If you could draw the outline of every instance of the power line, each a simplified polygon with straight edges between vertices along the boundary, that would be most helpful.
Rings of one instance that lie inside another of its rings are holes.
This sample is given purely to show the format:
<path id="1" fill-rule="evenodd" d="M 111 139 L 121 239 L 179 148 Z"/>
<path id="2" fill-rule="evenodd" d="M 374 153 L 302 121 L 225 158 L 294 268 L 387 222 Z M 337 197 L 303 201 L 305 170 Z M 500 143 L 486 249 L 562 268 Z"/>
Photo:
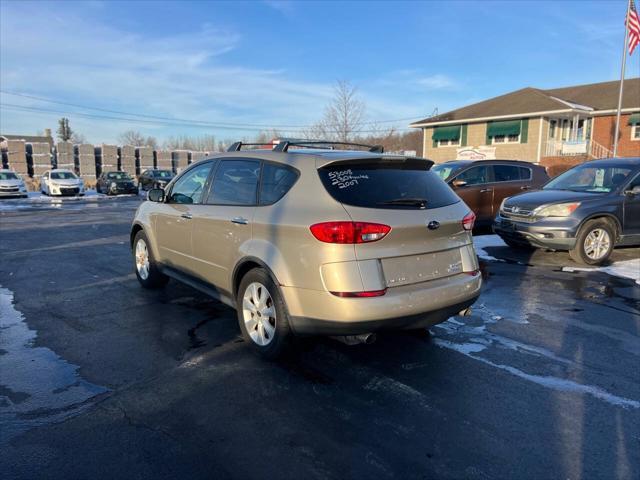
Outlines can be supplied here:
<path id="1" fill-rule="evenodd" d="M 107 113 L 152 119 L 157 120 L 168 121 L 192 124 L 199 124 L 216 128 L 233 127 L 241 127 L 246 130 L 246 127 L 260 127 L 262 130 L 267 129 L 290 128 L 298 129 L 311 128 L 315 125 L 272 125 L 264 124 L 217 122 L 208 122 L 199 120 L 185 119 L 128 112 L 101 108 L 55 100 L 42 97 L 8 91 L 0 89 L 0 92 L 9 95 L 37 100 L 52 103 L 80 108 L 87 110 L 92 110 Z M 362 122 L 362 125 L 374 125 L 384 123 L 391 123 L 404 121 L 417 120 L 423 117 L 409 117 L 405 118 Z"/>
<path id="2" fill-rule="evenodd" d="M 40 113 L 51 114 L 51 113 L 69 116 L 75 116 L 100 120 L 116 120 L 133 123 L 169 126 L 184 126 L 200 128 L 212 128 L 229 130 L 234 131 L 248 131 L 261 132 L 265 129 L 252 127 L 220 125 L 192 123 L 185 121 L 172 121 L 151 119 L 147 120 L 135 118 L 131 118 L 107 115 L 101 115 L 82 112 L 77 112 L 49 109 L 20 105 L 9 103 L 0 103 L 4 110 L 21 111 L 26 111 Z M 305 134 L 304 130 L 282 130 L 281 133 L 294 134 Z M 377 130 L 360 130 L 356 133 L 384 133 Z M 394 131 L 409 131 L 414 129 L 406 128 L 395 128 Z"/>

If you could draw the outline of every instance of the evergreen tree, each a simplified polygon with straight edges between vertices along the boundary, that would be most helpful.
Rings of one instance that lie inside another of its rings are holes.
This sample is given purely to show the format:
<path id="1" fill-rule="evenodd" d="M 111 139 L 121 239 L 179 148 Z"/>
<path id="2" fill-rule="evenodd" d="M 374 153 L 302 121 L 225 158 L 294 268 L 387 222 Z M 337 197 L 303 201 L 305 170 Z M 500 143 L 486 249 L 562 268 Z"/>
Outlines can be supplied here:
<path id="1" fill-rule="evenodd" d="M 64 117 L 58 120 L 59 125 L 57 131 L 58 138 L 62 141 L 70 141 L 73 135 L 73 131 L 71 129 L 69 125 L 69 119 Z"/>

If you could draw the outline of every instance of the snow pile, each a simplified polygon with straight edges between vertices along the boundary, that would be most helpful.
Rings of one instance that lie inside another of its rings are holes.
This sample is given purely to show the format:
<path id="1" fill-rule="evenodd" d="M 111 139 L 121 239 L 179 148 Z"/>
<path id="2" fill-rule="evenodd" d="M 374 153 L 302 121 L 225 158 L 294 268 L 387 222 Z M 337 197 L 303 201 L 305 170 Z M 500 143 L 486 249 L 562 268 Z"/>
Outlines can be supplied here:
<path id="1" fill-rule="evenodd" d="M 477 256 L 485 260 L 494 261 L 504 261 L 504 260 L 496 258 L 490 255 L 486 252 L 485 248 L 490 247 L 505 247 L 507 246 L 503 241 L 498 235 L 493 234 L 489 235 L 474 236 L 473 241 Z"/>
<path id="2" fill-rule="evenodd" d="M 601 271 L 611 275 L 631 279 L 640 285 L 640 258 L 636 259 L 615 262 L 610 265 L 601 267 L 580 267 L 566 266 L 561 269 L 566 272 L 587 271 Z"/>

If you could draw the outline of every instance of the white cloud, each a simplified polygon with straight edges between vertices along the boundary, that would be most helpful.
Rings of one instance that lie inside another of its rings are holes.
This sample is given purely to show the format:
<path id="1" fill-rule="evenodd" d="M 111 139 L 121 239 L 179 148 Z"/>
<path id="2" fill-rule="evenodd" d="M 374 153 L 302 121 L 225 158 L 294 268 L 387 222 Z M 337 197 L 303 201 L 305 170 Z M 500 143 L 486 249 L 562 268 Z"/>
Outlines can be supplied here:
<path id="1" fill-rule="evenodd" d="M 415 83 L 421 86 L 425 87 L 429 89 L 450 89 L 458 87 L 458 84 L 448 76 L 441 74 L 432 75 L 423 77 L 415 79 Z"/>
<path id="2" fill-rule="evenodd" d="M 126 29 L 101 22 L 100 12 L 78 14 L 47 8 L 46 4 L 3 4 L 0 19 L 0 84 L 3 90 L 62 100 L 76 104 L 157 116 L 189 119 L 213 123 L 244 123 L 278 125 L 308 125 L 317 122 L 333 93 L 333 83 L 303 79 L 310 72 L 255 67 L 242 65 L 237 50 L 246 46 L 239 32 L 207 23 L 186 33 L 165 33 L 147 37 L 130 26 Z M 367 81 L 359 85 L 370 119 L 417 118 L 432 110 L 429 91 L 451 89 L 456 84 L 446 75 L 407 70 L 392 73 L 374 81 Z M 39 107 L 67 113 L 74 128 L 94 143 L 113 142 L 122 131 L 133 128 L 160 138 L 183 133 L 212 133 L 221 138 L 253 136 L 253 130 L 237 131 L 143 124 L 118 120 L 91 119 L 72 115 L 79 108 L 34 101 L 2 94 L 1 102 Z M 61 113 L 19 112 L 4 107 L 0 112 L 0 130 L 13 133 L 33 133 L 46 127 L 54 128 Z M 290 6 L 277 2 L 272 7 L 288 10 Z M 29 18 L 29 34 L 25 35 L 24 18 Z M 409 122 L 399 122 L 395 127 L 406 128 Z M 101 112 L 84 110 L 90 114 L 109 115 Z"/>

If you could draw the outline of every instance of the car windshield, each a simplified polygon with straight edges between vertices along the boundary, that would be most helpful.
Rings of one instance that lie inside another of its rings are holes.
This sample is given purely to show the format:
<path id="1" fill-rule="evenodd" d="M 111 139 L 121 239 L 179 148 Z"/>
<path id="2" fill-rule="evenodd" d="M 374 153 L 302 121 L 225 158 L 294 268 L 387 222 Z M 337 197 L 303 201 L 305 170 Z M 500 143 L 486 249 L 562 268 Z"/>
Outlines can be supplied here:
<path id="1" fill-rule="evenodd" d="M 569 170 L 552 180 L 543 187 L 544 190 L 564 190 L 580 192 L 599 193 L 608 193 L 618 188 L 628 177 L 631 172 L 631 168 L 613 165 L 601 166 L 584 164 Z"/>
<path id="2" fill-rule="evenodd" d="M 154 171 L 154 177 L 159 178 L 171 178 L 172 176 L 172 172 L 165 170 Z"/>
<path id="3" fill-rule="evenodd" d="M 326 189 L 335 199 L 344 204 L 369 208 L 428 209 L 441 207 L 461 201 L 452 190 L 433 172 L 429 170 L 429 164 L 423 160 L 389 161 L 382 159 L 369 161 L 356 161 L 331 164 L 319 170 L 321 179 Z"/>
<path id="4" fill-rule="evenodd" d="M 15 173 L 11 172 L 0 172 L 0 180 L 17 180 L 18 178 Z"/>
<path id="5" fill-rule="evenodd" d="M 114 180 L 131 180 L 131 178 L 127 173 L 123 172 L 111 172 L 107 174 L 107 179 Z"/>
<path id="6" fill-rule="evenodd" d="M 439 175 L 445 181 L 453 175 L 465 165 L 465 163 L 459 162 L 447 162 L 442 164 L 434 165 L 431 170 Z"/>
<path id="7" fill-rule="evenodd" d="M 59 179 L 57 180 L 66 179 L 75 179 L 77 178 L 75 174 L 69 171 L 59 171 L 57 172 L 52 172 L 51 175 L 51 179 Z"/>

